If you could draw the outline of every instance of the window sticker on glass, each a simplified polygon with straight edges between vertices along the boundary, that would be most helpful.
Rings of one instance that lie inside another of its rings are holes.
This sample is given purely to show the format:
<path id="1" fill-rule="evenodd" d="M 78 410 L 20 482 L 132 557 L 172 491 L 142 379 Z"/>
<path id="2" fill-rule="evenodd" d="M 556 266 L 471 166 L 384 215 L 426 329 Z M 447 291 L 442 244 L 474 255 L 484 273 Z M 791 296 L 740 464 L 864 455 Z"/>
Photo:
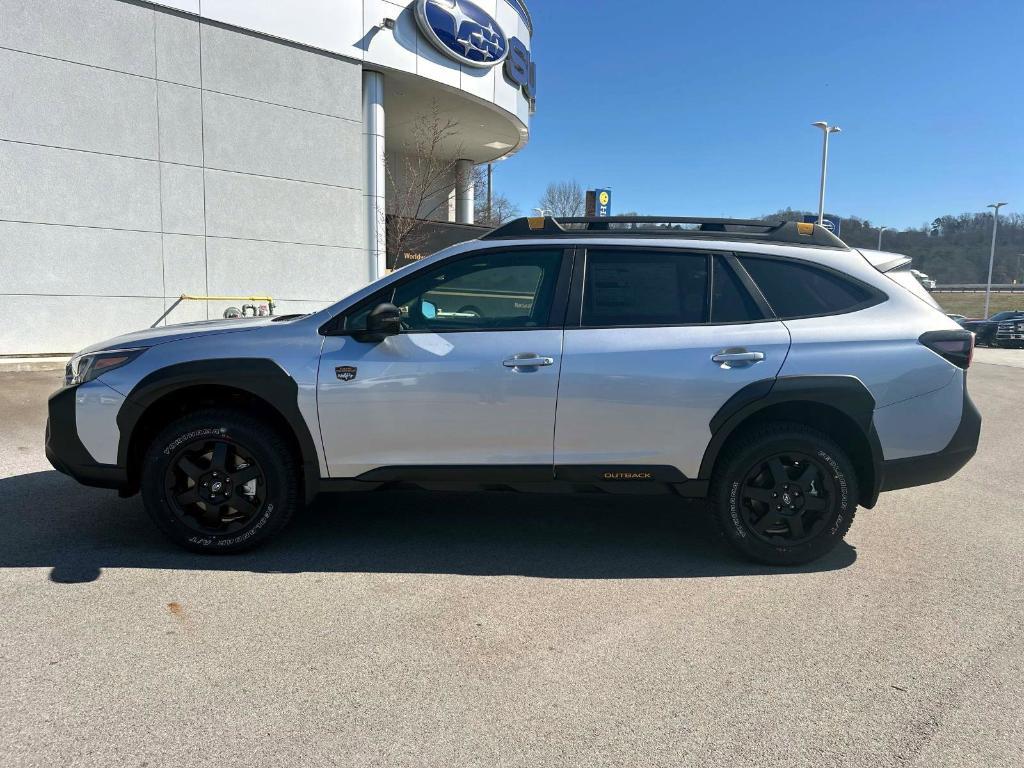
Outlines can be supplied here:
<path id="1" fill-rule="evenodd" d="M 641 305 L 646 315 L 665 315 L 678 314 L 681 310 L 675 263 L 657 263 L 637 263 L 626 265 L 604 264 L 594 266 L 591 286 L 593 291 L 594 309 L 602 315 L 614 317 L 624 314 L 634 314 Z"/>

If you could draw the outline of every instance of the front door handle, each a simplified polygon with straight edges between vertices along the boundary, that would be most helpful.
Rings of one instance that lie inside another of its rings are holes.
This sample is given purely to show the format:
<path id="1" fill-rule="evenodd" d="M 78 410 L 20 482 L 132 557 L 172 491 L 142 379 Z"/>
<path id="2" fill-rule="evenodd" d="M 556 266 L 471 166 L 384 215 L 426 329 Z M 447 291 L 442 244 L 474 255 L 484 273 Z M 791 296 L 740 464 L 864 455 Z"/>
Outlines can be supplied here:
<path id="1" fill-rule="evenodd" d="M 745 363 L 751 364 L 765 360 L 765 354 L 760 351 L 748 351 L 744 349 L 731 349 L 724 350 L 712 356 L 711 360 L 716 363 L 724 364 Z"/>
<path id="2" fill-rule="evenodd" d="M 554 364 L 554 358 L 539 356 L 533 353 L 522 353 L 514 356 L 503 361 L 503 365 L 508 368 L 532 368 L 537 367 L 550 366 Z"/>

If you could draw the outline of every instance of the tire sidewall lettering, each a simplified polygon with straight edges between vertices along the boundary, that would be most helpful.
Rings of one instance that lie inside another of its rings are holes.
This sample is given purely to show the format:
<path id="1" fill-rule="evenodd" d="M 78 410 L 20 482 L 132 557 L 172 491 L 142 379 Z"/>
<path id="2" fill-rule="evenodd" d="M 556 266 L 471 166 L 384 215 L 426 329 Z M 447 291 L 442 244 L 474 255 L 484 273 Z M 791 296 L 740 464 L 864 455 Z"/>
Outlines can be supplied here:
<path id="1" fill-rule="evenodd" d="M 177 448 L 186 443 L 191 442 L 199 438 L 213 436 L 224 437 L 228 437 L 228 430 L 223 427 L 217 427 L 215 428 L 203 428 L 189 431 L 176 438 L 164 448 L 162 452 L 166 456 L 170 456 Z"/>
<path id="2" fill-rule="evenodd" d="M 736 535 L 741 538 L 746 538 L 748 534 L 740 516 L 739 503 L 739 490 L 741 484 L 739 480 L 731 482 L 729 490 L 729 513 Z"/>
<path id="3" fill-rule="evenodd" d="M 846 476 L 835 459 L 825 451 L 818 449 L 816 453 L 817 457 L 827 465 L 831 471 L 833 480 L 838 492 L 838 506 L 835 519 L 828 532 L 829 536 L 835 536 L 842 528 L 849 506 L 849 486 Z"/>

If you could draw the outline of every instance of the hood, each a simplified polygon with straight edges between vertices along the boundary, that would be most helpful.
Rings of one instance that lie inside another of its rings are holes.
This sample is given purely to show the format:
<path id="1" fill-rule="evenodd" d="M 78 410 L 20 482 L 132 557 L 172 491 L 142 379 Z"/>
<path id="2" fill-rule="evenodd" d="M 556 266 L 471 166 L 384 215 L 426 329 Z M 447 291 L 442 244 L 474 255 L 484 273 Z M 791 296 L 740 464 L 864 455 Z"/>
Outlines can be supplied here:
<path id="1" fill-rule="evenodd" d="M 206 335 L 239 332 L 266 326 L 273 321 L 274 317 L 266 317 L 209 320 L 163 326 L 127 333 L 84 348 L 81 352 L 89 352 L 115 348 L 146 348 L 169 342 Z"/>

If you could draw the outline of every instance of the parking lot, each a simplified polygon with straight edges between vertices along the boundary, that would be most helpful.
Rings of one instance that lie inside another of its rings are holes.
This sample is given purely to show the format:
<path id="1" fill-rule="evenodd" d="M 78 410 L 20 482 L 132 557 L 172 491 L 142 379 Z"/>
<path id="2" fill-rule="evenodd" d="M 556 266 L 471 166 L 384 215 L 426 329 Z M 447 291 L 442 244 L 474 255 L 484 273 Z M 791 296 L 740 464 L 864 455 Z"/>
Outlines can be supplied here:
<path id="1" fill-rule="evenodd" d="M 739 562 L 716 541 L 698 506 L 673 499 L 387 492 L 322 498 L 276 542 L 254 553 L 220 558 L 188 554 L 169 545 L 146 519 L 139 500 L 79 486 L 51 469 L 41 453 L 46 395 L 57 385 L 56 372 L 0 373 L 0 516 L 0 765 L 189 766 L 562 766 L 1018 766 L 1024 764 L 1024 521 L 1021 469 L 1024 452 L 1024 351 L 981 349 L 968 384 L 985 420 L 978 456 L 946 483 L 883 495 L 875 510 L 861 510 L 846 544 L 818 563 L 792 571 Z"/>

